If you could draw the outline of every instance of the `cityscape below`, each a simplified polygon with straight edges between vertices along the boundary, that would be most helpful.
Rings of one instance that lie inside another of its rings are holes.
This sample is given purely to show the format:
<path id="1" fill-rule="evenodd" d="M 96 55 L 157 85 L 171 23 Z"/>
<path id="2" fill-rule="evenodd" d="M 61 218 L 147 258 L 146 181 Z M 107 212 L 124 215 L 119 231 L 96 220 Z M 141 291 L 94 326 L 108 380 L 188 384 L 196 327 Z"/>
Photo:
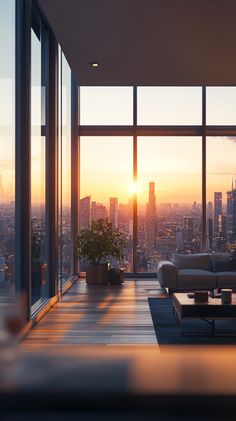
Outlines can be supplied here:
<path id="1" fill-rule="evenodd" d="M 156 197 L 156 191 L 155 182 L 149 182 L 149 195 L 145 211 L 140 210 L 138 213 L 138 237 L 137 258 L 138 272 L 156 272 L 159 260 L 170 260 L 173 253 L 193 254 L 201 252 L 202 220 L 202 204 L 195 201 L 190 205 L 175 203 L 162 203 L 158 204 Z M 232 181 L 232 187 L 227 193 L 227 205 L 223 207 L 222 192 L 214 192 L 214 200 L 207 203 L 207 252 L 227 252 L 234 253 L 236 246 L 236 184 Z M 110 197 L 109 203 L 109 207 L 92 200 L 92 196 L 88 195 L 80 199 L 80 228 L 84 229 L 88 228 L 93 220 L 109 218 L 112 223 L 121 230 L 125 238 L 125 259 L 122 263 L 124 269 L 128 272 L 132 272 L 132 256 L 133 250 L 132 246 L 133 230 L 132 198 L 128 204 L 122 204 L 117 197 Z M 116 264 L 113 260 L 112 264 Z"/>
<path id="2" fill-rule="evenodd" d="M 137 262 L 138 272 L 156 272 L 159 260 L 170 260 L 173 253 L 193 254 L 201 252 L 202 214 L 202 208 L 201 203 L 194 202 L 190 204 L 171 203 L 158 203 L 158 195 L 155 182 L 149 182 L 149 195 L 145 210 L 141 209 L 138 212 L 138 231 Z M 110 263 L 113 267 L 119 265 L 127 272 L 133 272 L 133 221 L 132 198 L 127 204 L 119 203 L 119 197 L 109 197 L 109 207 L 93 200 L 92 196 L 88 195 L 80 199 L 80 230 L 90 227 L 92 220 L 104 219 L 108 218 L 125 236 L 125 260 L 119 263 L 113 259 Z M 214 192 L 213 201 L 207 202 L 207 252 L 227 252 L 234 253 L 236 249 L 236 184 L 233 179 L 231 188 L 226 192 L 226 205 L 223 205 L 223 192 Z M 0 284 L 14 287 L 15 249 L 15 202 L 6 197 L 1 183 L 0 198 Z M 44 278 L 46 274 L 45 219 L 45 205 L 32 205 L 32 249 L 40 263 L 39 267 L 44 270 Z M 73 252 L 71 242 L 71 221 L 70 208 L 66 204 L 61 211 L 61 226 L 59 232 L 59 242 L 62 279 L 66 279 L 70 273 Z M 85 271 L 85 264 L 81 261 L 81 271 Z M 32 259 L 32 268 L 36 264 Z"/>

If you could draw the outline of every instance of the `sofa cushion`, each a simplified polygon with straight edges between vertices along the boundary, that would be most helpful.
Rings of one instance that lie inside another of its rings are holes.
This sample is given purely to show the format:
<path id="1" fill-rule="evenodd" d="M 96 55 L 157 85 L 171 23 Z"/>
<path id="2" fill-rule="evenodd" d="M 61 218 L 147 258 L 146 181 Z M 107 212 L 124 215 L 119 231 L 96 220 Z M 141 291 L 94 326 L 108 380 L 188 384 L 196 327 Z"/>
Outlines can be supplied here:
<path id="1" fill-rule="evenodd" d="M 216 287 L 216 274 L 206 270 L 198 269 L 181 269 L 178 271 L 177 280 L 177 285 L 178 287 L 182 287 L 188 289 L 200 289 L 198 288 L 207 289 L 211 289 Z"/>
<path id="2" fill-rule="evenodd" d="M 226 253 L 214 253 L 209 256 L 211 257 L 212 269 L 210 269 L 214 272 L 216 268 L 220 262 L 226 262 L 230 260 L 232 260 L 232 255 L 230 253 L 224 252 Z"/>
<path id="3" fill-rule="evenodd" d="M 224 252 L 226 253 L 214 253 L 210 255 L 212 263 L 216 262 L 215 261 L 219 262 L 223 261 L 227 261 L 232 259 L 232 255 L 230 253 Z"/>
<path id="4" fill-rule="evenodd" d="M 228 272 L 230 271 L 223 271 L 215 274 L 216 276 L 216 280 L 217 288 L 236 288 L 236 271 Z"/>
<path id="5" fill-rule="evenodd" d="M 210 254 L 196 254 L 188 255 L 174 254 L 172 258 L 172 262 L 176 265 L 178 269 L 199 269 L 211 271 L 211 265 L 212 267 Z"/>
<path id="6" fill-rule="evenodd" d="M 232 260 L 218 261 L 217 260 L 213 262 L 213 272 L 229 272 L 236 271 L 236 260 L 234 259 L 230 259 Z"/>

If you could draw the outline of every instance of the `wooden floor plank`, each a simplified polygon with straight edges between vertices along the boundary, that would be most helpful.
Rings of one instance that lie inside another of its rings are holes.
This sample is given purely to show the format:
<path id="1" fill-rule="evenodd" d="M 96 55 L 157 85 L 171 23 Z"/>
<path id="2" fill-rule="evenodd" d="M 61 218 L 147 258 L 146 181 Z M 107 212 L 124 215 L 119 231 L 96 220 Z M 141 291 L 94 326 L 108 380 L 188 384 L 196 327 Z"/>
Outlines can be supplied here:
<path id="1" fill-rule="evenodd" d="M 42 347 L 47 344 L 97 344 L 110 346 L 115 345 L 130 346 L 157 345 L 157 342 L 148 303 L 148 297 L 159 296 L 164 293 L 155 278 L 147 279 L 132 279 L 126 280 L 124 284 L 120 286 L 88 286 L 84 280 L 78 280 L 63 297 L 62 302 L 58 302 L 50 311 L 33 329 L 22 342 L 22 346 L 27 348 Z"/>

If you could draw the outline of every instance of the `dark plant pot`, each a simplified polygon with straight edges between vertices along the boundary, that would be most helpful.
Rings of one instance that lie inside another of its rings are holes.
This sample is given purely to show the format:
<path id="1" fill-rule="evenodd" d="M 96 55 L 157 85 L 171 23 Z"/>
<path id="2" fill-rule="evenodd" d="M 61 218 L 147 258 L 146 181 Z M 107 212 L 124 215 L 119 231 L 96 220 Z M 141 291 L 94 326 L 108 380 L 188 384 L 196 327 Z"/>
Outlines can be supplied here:
<path id="1" fill-rule="evenodd" d="M 108 270 L 108 264 L 106 263 L 102 263 L 104 264 L 91 265 L 87 267 L 86 274 L 86 280 L 87 284 L 108 284 L 109 273 Z"/>
<path id="2" fill-rule="evenodd" d="M 124 273 L 122 269 L 114 268 L 113 268 L 109 270 L 109 283 L 112 284 L 122 284 L 124 281 Z"/>

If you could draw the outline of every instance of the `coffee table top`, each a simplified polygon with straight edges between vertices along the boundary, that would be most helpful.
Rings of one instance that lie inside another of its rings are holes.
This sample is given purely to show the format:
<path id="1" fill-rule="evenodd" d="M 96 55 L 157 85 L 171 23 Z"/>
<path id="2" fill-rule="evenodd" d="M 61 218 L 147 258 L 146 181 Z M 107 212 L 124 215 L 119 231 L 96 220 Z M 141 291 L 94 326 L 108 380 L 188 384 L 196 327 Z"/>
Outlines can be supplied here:
<path id="1" fill-rule="evenodd" d="M 219 318 L 236 318 L 236 294 L 232 294 L 232 304 L 222 304 L 221 298 L 216 298 L 208 297 L 208 302 L 204 303 L 196 303 L 193 298 L 188 297 L 187 293 L 173 293 L 173 304 L 175 309 L 177 313 L 180 318 L 210 318 L 214 319 Z"/>
<path id="2" fill-rule="evenodd" d="M 194 298 L 189 298 L 187 294 L 189 293 L 174 293 L 173 296 L 173 301 L 176 300 L 178 301 L 180 305 L 185 306 L 213 306 L 211 305 L 218 306 L 235 306 L 236 304 L 236 294 L 232 294 L 232 303 L 230 304 L 222 304 L 222 302 L 221 298 L 212 298 L 210 295 L 208 298 L 208 302 L 203 303 L 199 302 L 195 302 Z"/>

